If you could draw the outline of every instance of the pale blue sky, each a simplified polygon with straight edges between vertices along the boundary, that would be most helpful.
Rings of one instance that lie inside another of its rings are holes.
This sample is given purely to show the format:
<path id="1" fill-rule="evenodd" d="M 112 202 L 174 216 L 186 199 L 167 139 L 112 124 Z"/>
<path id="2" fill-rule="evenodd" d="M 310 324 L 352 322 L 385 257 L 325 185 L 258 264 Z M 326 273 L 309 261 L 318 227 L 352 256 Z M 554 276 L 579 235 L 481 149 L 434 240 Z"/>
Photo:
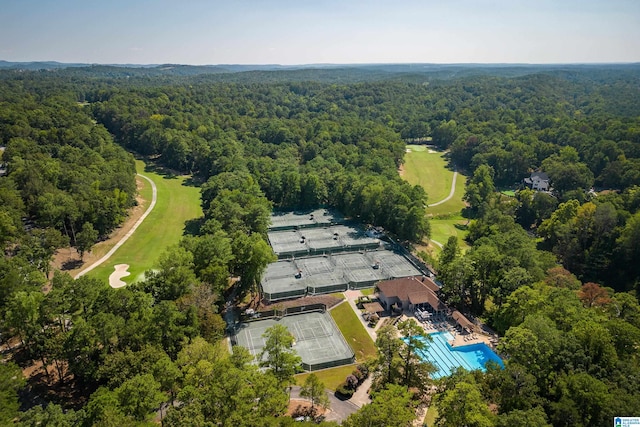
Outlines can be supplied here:
<path id="1" fill-rule="evenodd" d="M 0 0 L 0 59 L 11 61 L 45 61 L 104 63 L 261 64 L 370 63 L 424 62 L 429 63 L 562 63 L 589 62 L 640 62 L 640 0 L 341 0 L 181 0 Z"/>

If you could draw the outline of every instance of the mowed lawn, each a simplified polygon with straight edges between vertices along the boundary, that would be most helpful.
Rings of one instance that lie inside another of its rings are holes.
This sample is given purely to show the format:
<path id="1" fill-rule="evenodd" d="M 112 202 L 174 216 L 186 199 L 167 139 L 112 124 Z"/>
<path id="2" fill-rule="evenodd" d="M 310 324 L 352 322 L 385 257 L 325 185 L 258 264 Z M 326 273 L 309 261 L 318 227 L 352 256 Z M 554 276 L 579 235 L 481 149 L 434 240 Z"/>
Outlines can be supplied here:
<path id="1" fill-rule="evenodd" d="M 185 185 L 186 177 L 180 177 L 166 178 L 154 172 L 145 171 L 145 162 L 137 160 L 136 165 L 137 171 L 151 179 L 157 185 L 157 203 L 153 210 L 126 243 L 115 252 L 111 258 L 88 274 L 103 280 L 107 280 L 117 264 L 129 264 L 130 275 L 121 279 L 127 283 L 131 283 L 143 277 L 143 273 L 152 268 L 159 256 L 166 248 L 179 242 L 184 230 L 185 221 L 202 216 L 202 211 L 200 203 L 200 191 L 197 187 Z M 139 190 L 145 201 L 143 206 L 145 210 L 149 206 L 152 196 L 152 190 L 150 185 L 146 180 L 142 180 L 145 186 Z"/>
<path id="2" fill-rule="evenodd" d="M 466 221 L 461 215 L 462 209 L 466 206 L 463 200 L 465 189 L 466 177 L 458 172 L 453 197 L 444 203 L 434 206 L 432 205 L 445 199 L 449 196 L 453 182 L 454 172 L 448 168 L 448 163 L 443 152 L 434 152 L 425 146 L 408 145 L 405 160 L 403 178 L 413 185 L 422 185 L 428 196 L 428 206 L 425 211 L 430 218 L 431 234 L 431 239 L 444 245 L 450 236 L 457 236 L 462 250 L 468 249 L 468 245 L 463 241 L 467 234 L 466 227 Z M 430 249 L 436 253 L 440 252 L 439 246 L 434 244 Z"/>
<path id="3" fill-rule="evenodd" d="M 335 391 L 340 384 L 344 382 L 347 376 L 351 374 L 357 365 L 353 364 L 315 371 L 313 372 L 328 389 Z M 312 372 L 306 372 L 295 376 L 297 386 L 298 385 L 303 385 L 305 380 Z"/>
<path id="4" fill-rule="evenodd" d="M 458 172 L 454 194 L 454 196 L 448 201 L 436 206 L 428 206 L 426 210 L 427 214 L 435 218 L 442 216 L 446 216 L 458 214 L 467 206 L 463 200 L 462 201 L 465 191 L 465 186 L 467 177 Z M 436 201 L 430 200 L 431 204 Z"/>
<path id="5" fill-rule="evenodd" d="M 443 152 L 433 152 L 427 146 L 409 145 L 406 148 L 403 178 L 412 185 L 421 185 L 426 191 L 428 198 L 427 202 L 428 206 L 427 213 L 433 216 L 456 214 L 466 206 L 462 200 L 465 189 L 466 177 L 458 172 L 454 195 L 452 199 L 440 205 L 429 206 L 448 197 L 453 180 L 454 171 L 448 168 L 448 162 Z"/>
<path id="6" fill-rule="evenodd" d="M 363 362 L 376 356 L 376 349 L 373 341 L 371 337 L 367 332 L 350 305 L 345 302 L 336 306 L 329 311 L 331 315 L 347 342 L 351 347 L 355 354 L 356 362 Z"/>
<path id="7" fill-rule="evenodd" d="M 446 169 L 447 161 L 444 157 L 444 153 L 440 152 L 430 153 L 426 146 L 412 145 L 408 145 L 404 158 L 404 173 L 403 178 L 411 184 L 423 186 L 428 196 L 428 204 L 439 201 L 447 197 L 450 191 L 453 175 L 453 171 Z"/>
<path id="8" fill-rule="evenodd" d="M 466 226 L 468 220 L 459 215 L 452 218 L 443 219 L 435 218 L 430 220 L 431 232 L 431 239 L 445 245 L 450 236 L 456 236 L 458 239 L 458 244 L 462 251 L 466 251 L 469 247 L 467 243 L 464 240 L 468 233 L 467 226 Z"/>

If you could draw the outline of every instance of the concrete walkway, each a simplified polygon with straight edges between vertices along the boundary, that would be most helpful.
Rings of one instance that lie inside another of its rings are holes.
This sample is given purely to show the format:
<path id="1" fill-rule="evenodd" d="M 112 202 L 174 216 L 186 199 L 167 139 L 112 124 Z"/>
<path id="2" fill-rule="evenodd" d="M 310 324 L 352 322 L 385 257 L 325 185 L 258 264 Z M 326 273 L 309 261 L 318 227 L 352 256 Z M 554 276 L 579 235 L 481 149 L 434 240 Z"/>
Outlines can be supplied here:
<path id="1" fill-rule="evenodd" d="M 356 301 L 359 297 L 363 296 L 361 290 L 348 290 L 344 292 L 346 301 L 351 307 L 356 314 L 359 320 L 367 332 L 375 343 L 377 336 L 376 330 L 383 324 L 382 320 L 378 322 L 375 328 L 368 327 L 368 322 L 364 320 L 360 310 L 356 305 Z M 348 400 L 359 407 L 361 407 L 372 402 L 369 395 L 369 390 L 372 384 L 372 376 L 370 375 L 358 388 L 354 394 L 354 395 Z"/>
<path id="2" fill-rule="evenodd" d="M 353 395 L 349 400 L 351 402 L 356 406 L 361 407 L 367 404 L 371 403 L 371 399 L 369 395 L 369 391 L 371 387 L 372 383 L 372 375 L 370 374 L 367 378 L 357 389 Z"/>
<path id="3" fill-rule="evenodd" d="M 157 197 L 157 187 L 153 181 L 144 175 L 138 173 L 137 175 L 146 180 L 151 184 L 152 190 L 152 199 L 151 203 L 145 212 L 119 242 L 101 258 L 88 267 L 79 272 L 73 279 L 76 279 L 91 271 L 110 258 L 132 235 L 151 212 L 156 205 Z"/>
<path id="4" fill-rule="evenodd" d="M 359 297 L 363 296 L 361 290 L 348 290 L 343 293 L 347 301 L 365 329 L 375 343 L 377 337 L 376 330 L 381 327 L 382 323 L 381 321 L 376 324 L 375 328 L 368 327 L 368 322 L 362 317 L 360 309 L 358 309 L 355 302 Z"/>

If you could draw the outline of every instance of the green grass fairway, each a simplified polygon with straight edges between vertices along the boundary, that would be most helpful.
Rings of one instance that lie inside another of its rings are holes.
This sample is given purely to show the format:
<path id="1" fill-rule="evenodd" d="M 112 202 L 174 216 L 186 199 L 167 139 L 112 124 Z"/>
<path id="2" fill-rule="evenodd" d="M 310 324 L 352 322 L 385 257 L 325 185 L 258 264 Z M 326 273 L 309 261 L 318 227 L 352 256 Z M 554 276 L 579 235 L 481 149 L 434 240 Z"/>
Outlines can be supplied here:
<path id="1" fill-rule="evenodd" d="M 105 281 L 114 270 L 114 266 L 118 264 L 129 264 L 130 275 L 121 279 L 127 283 L 132 283 L 142 277 L 143 273 L 151 268 L 162 252 L 169 246 L 178 243 L 183 233 L 185 221 L 202 216 L 199 188 L 185 185 L 186 177 L 166 178 L 154 172 L 145 171 L 145 163 L 137 159 L 136 164 L 137 171 L 151 179 L 157 186 L 157 202 L 155 208 L 123 246 L 118 249 L 110 259 L 87 274 Z M 149 206 L 151 199 L 151 186 L 143 179 L 145 186 L 139 191 L 145 200 L 144 210 Z"/>
<path id="2" fill-rule="evenodd" d="M 410 151 L 405 154 L 404 173 L 403 178 L 413 185 L 421 185 L 425 190 L 428 196 L 428 205 L 441 201 L 449 195 L 453 179 L 453 171 L 447 168 L 448 163 L 443 152 L 430 153 L 426 146 L 414 145 L 409 145 L 405 148 Z M 431 206 L 427 207 L 427 213 L 433 216 L 445 215 L 457 213 L 466 206 L 462 200 L 464 194 L 466 177 L 458 173 L 454 195 L 452 199 L 438 206 Z"/>
<path id="3" fill-rule="evenodd" d="M 354 352 L 358 362 L 363 362 L 371 358 L 375 357 L 376 349 L 373 341 L 358 318 L 356 312 L 355 314 L 350 305 L 346 303 L 342 303 L 331 309 L 330 313 L 347 342 L 351 347 Z"/>
<path id="4" fill-rule="evenodd" d="M 428 203 L 436 202 L 447 197 L 450 191 L 453 176 L 453 172 L 446 168 L 447 162 L 442 152 L 430 153 L 428 148 L 424 146 L 408 145 L 406 148 L 411 151 L 405 154 L 404 173 L 403 178 L 413 185 L 419 185 L 423 187 L 427 193 L 428 197 Z"/>
<path id="5" fill-rule="evenodd" d="M 454 214 L 459 214 L 466 205 L 462 199 L 464 195 L 465 191 L 466 176 L 463 175 L 458 172 L 454 194 L 454 196 L 448 201 L 442 204 L 435 206 L 429 206 L 426 210 L 427 214 L 435 217 L 442 216 L 446 216 Z M 433 199 L 431 202 L 435 202 Z"/>
<path id="6" fill-rule="evenodd" d="M 453 198 L 443 203 L 435 206 L 431 205 L 447 198 L 450 192 L 453 180 L 454 172 L 447 168 L 447 161 L 442 152 L 430 153 L 428 148 L 424 146 L 408 145 L 405 156 L 404 173 L 403 178 L 413 185 L 422 185 L 428 195 L 428 205 L 426 212 L 431 218 L 430 222 L 431 228 L 431 238 L 440 243 L 445 244 L 450 236 L 457 236 L 462 250 L 468 249 L 468 245 L 462 240 L 467 236 L 467 231 L 459 227 L 467 222 L 460 214 L 465 205 L 462 199 L 464 197 L 466 177 L 458 172 Z M 440 248 L 436 245 L 432 245 L 432 250 L 435 254 L 440 252 Z"/>
<path id="7" fill-rule="evenodd" d="M 466 251 L 469 247 L 467 243 L 464 240 L 468 233 L 466 226 L 467 220 L 458 215 L 452 218 L 444 219 L 435 218 L 430 220 L 431 230 L 431 238 L 436 241 L 444 245 L 450 236 L 457 236 L 459 245 L 462 251 Z M 438 247 L 437 251 L 440 251 Z"/>
<path id="8" fill-rule="evenodd" d="M 335 391 L 339 385 L 345 381 L 346 377 L 352 373 L 356 366 L 352 364 L 338 367 L 315 371 L 313 372 L 328 389 Z M 312 372 L 295 375 L 296 385 L 303 385 L 305 380 Z"/>

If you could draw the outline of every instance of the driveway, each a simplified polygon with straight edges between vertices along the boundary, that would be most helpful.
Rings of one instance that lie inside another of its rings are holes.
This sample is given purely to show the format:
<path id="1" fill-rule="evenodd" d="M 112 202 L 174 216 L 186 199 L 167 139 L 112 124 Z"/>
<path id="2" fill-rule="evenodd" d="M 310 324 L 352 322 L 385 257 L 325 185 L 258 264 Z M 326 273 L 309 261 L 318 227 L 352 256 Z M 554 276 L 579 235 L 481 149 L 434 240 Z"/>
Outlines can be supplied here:
<path id="1" fill-rule="evenodd" d="M 358 410 L 360 408 L 350 401 L 344 401 L 336 398 L 333 392 L 327 389 L 326 391 L 330 404 L 330 410 L 324 415 L 326 416 L 325 421 L 333 421 L 340 423 L 350 415 Z M 309 400 L 300 396 L 300 391 L 301 387 L 297 386 L 291 388 L 290 399 Z"/>

